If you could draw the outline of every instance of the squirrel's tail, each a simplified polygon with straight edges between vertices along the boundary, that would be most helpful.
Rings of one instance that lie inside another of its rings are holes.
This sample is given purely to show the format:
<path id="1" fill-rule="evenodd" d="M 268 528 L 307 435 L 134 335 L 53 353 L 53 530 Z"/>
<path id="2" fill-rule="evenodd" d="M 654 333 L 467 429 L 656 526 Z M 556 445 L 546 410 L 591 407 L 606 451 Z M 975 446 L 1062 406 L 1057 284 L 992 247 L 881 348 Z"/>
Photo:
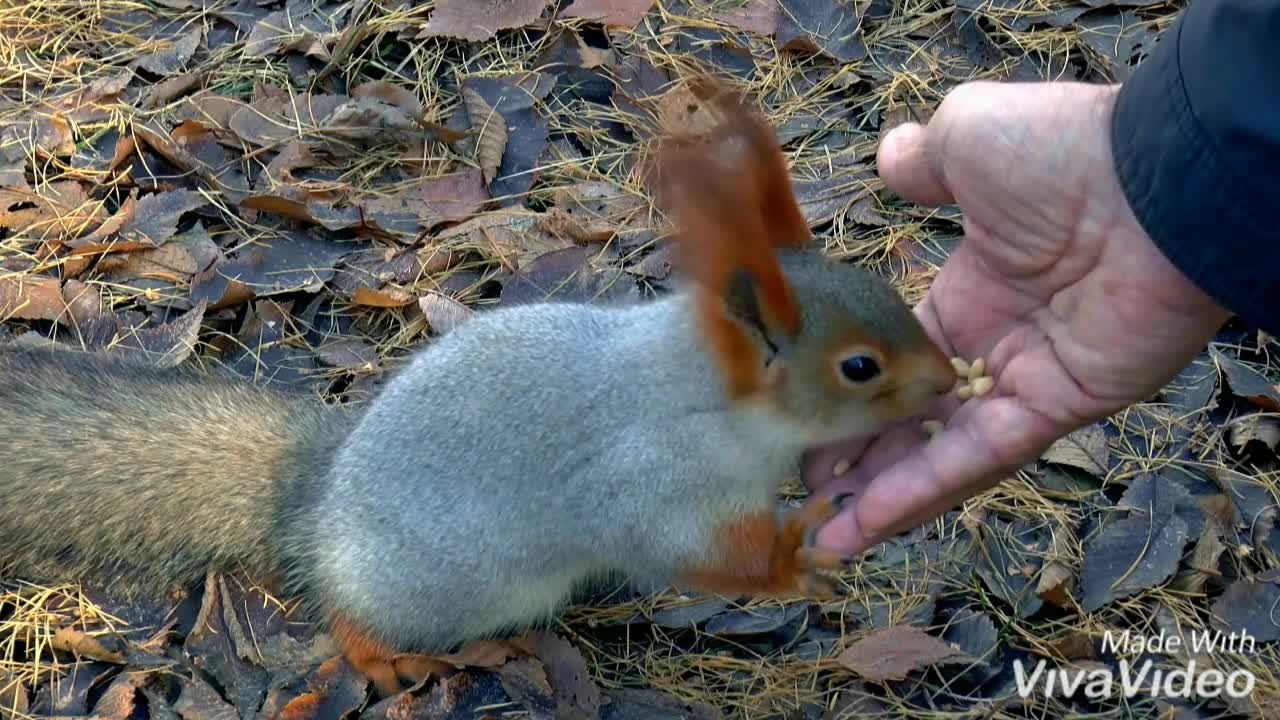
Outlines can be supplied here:
<path id="1" fill-rule="evenodd" d="M 162 590 L 199 581 L 207 571 L 243 569 L 271 583 L 287 572 L 280 539 L 283 524 L 321 480 L 339 438 L 348 429 L 348 415 L 313 399 L 264 388 L 236 378 L 189 368 L 162 369 L 134 360 L 69 351 L 9 347 L 0 350 L 0 558 L 0 572 L 27 577 L 94 581 L 119 590 Z"/>

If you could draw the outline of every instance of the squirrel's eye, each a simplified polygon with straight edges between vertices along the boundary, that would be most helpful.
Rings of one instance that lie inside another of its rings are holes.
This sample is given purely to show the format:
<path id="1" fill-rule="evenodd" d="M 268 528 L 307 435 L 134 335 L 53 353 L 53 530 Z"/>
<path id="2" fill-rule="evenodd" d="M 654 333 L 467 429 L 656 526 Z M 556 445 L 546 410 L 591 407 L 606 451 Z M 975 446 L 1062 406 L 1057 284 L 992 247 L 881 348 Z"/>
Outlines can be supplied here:
<path id="1" fill-rule="evenodd" d="M 880 372 L 880 368 L 873 358 L 863 355 L 854 355 L 843 360 L 840 364 L 840 371 L 846 379 L 855 383 L 865 383 L 875 378 Z"/>

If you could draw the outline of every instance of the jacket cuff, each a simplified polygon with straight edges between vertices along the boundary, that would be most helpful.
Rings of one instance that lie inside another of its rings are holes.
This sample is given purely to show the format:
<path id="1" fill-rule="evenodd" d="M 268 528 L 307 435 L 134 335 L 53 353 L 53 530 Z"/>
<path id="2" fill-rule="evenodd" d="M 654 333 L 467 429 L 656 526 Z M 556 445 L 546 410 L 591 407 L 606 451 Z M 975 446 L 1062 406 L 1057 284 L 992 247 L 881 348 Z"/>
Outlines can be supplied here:
<path id="1" fill-rule="evenodd" d="M 1273 210 L 1275 172 L 1255 172 L 1256 151 L 1275 152 L 1275 142 L 1264 148 L 1256 136 L 1247 142 L 1236 132 L 1234 114 L 1259 111 L 1237 101 L 1219 108 L 1221 88 L 1205 90 L 1202 74 L 1183 63 L 1211 63 L 1216 81 L 1230 83 L 1233 62 L 1244 77 L 1257 75 L 1257 48 L 1225 49 L 1226 37 L 1215 43 L 1213 58 L 1204 52 L 1213 23 L 1207 18 L 1193 15 L 1195 3 L 1178 18 L 1118 92 L 1112 119 L 1112 148 L 1118 180 L 1136 217 L 1158 248 L 1194 285 L 1249 324 L 1280 335 L 1280 236 L 1267 217 Z"/>

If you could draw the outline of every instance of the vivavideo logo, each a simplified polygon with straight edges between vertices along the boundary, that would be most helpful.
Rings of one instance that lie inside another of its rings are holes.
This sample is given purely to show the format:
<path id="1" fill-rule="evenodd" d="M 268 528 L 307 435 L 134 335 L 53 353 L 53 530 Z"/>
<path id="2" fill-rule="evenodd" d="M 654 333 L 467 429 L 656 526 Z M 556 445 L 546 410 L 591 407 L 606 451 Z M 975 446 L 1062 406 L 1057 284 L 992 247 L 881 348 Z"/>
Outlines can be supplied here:
<path id="1" fill-rule="evenodd" d="M 1150 658 L 1137 663 L 1128 658 L 1120 658 L 1117 671 L 1110 668 L 1053 668 L 1043 659 L 1028 667 L 1021 659 L 1013 661 L 1018 694 L 1025 698 L 1038 693 L 1048 697 L 1070 697 L 1080 693 L 1091 699 L 1114 697 L 1117 689 L 1126 699 L 1148 694 L 1152 697 L 1213 698 L 1224 695 L 1238 699 L 1248 698 L 1256 686 L 1256 675 L 1240 668 L 1227 673 L 1215 668 L 1201 668 L 1193 658 L 1185 666 L 1170 670 L 1159 667 Z M 1125 655 L 1148 653 L 1174 654 L 1184 647 L 1180 636 L 1166 636 L 1164 632 L 1151 637 L 1133 636 L 1128 630 L 1117 636 L 1108 631 L 1103 634 L 1102 651 Z M 1191 633 L 1186 645 L 1196 654 L 1206 656 L 1215 654 L 1252 652 L 1257 640 L 1246 632 L 1228 633 L 1202 631 Z"/>

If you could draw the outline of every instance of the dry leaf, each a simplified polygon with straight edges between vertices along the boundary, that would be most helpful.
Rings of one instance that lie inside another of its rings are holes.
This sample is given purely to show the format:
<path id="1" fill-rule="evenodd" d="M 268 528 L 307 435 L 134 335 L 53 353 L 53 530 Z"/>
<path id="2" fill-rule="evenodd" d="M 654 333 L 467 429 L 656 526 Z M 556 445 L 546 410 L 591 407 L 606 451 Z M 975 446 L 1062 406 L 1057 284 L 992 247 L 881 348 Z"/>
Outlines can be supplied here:
<path id="1" fill-rule="evenodd" d="M 898 625 L 876 631 L 846 648 L 837 659 L 840 664 L 865 679 L 874 682 L 905 679 L 909 673 L 939 664 L 975 661 L 971 657 L 938 638 L 910 625 Z"/>
<path id="2" fill-rule="evenodd" d="M 508 136 L 505 118 L 491 107 L 475 89 L 464 86 L 462 94 L 472 128 L 478 130 L 477 143 L 478 161 L 483 172 L 483 177 L 486 185 L 491 184 L 495 178 L 502 162 L 508 140 Z"/>
<path id="3" fill-rule="evenodd" d="M 1048 462 L 1075 467 L 1086 471 L 1100 477 L 1106 476 L 1109 469 L 1109 447 L 1106 434 L 1100 424 L 1093 424 L 1075 431 L 1053 443 L 1041 457 Z"/>
<path id="4" fill-rule="evenodd" d="M 139 200 L 135 211 L 129 215 L 118 233 L 120 239 L 125 241 L 140 242 L 158 246 L 168 241 L 176 232 L 179 219 L 185 213 L 205 206 L 209 202 L 202 194 L 193 191 L 179 190 L 148 195 Z"/>
<path id="5" fill-rule="evenodd" d="M 747 0 L 743 6 L 722 11 L 715 16 L 718 21 L 747 32 L 766 37 L 773 35 L 777 30 L 779 19 L 779 9 L 778 0 Z"/>
<path id="6" fill-rule="evenodd" d="M 58 628 L 48 642 L 53 649 L 72 653 L 77 656 L 110 663 L 122 664 L 126 661 L 120 653 L 109 650 L 97 639 L 76 628 L 70 627 Z"/>
<path id="7" fill-rule="evenodd" d="M 399 288 L 389 286 L 379 289 L 364 287 L 356 289 L 352 295 L 353 302 L 359 305 L 388 308 L 401 307 L 411 304 L 416 299 L 411 293 Z"/>
<path id="8" fill-rule="evenodd" d="M 821 53 L 841 63 L 852 63 L 867 58 L 867 49 L 862 37 L 861 20 L 855 3 L 836 0 L 780 0 L 781 5 L 775 39 L 783 49 Z"/>
<path id="9" fill-rule="evenodd" d="M 43 276 L 28 275 L 20 276 L 0 277 L 0 319 L 58 320 L 66 309 L 61 286 L 57 279 Z"/>
<path id="10" fill-rule="evenodd" d="M 433 13 L 428 17 L 428 21 L 417 37 L 422 38 L 443 36 L 476 42 L 494 38 L 499 31 L 524 27 L 537 21 L 551 0 L 438 0 Z"/>
<path id="11" fill-rule="evenodd" d="M 101 223 L 105 215 L 104 202 L 90 199 L 80 183 L 73 181 L 63 181 L 41 186 L 34 190 L 0 190 L 0 228 L 6 228 L 36 239 L 53 240 L 76 236 Z"/>
<path id="12" fill-rule="evenodd" d="M 1229 441 L 1234 448 L 1241 451 L 1249 442 L 1257 442 L 1274 451 L 1280 441 L 1280 418 L 1271 415 L 1253 414 L 1236 419 L 1229 424 Z"/>
<path id="13" fill-rule="evenodd" d="M 451 331 L 469 319 L 475 313 L 472 309 L 452 298 L 436 292 L 430 292 L 419 298 L 419 305 L 432 331 L 438 335 L 442 335 Z"/>
<path id="14" fill-rule="evenodd" d="M 1037 594 L 1047 602 L 1059 607 L 1066 608 L 1071 605 L 1071 591 L 1076 578 L 1076 574 L 1073 547 L 1076 541 L 1076 534 L 1070 526 L 1063 524 L 1054 526 L 1052 541 L 1045 557 L 1045 563 L 1040 573 L 1037 589 Z"/>
<path id="15" fill-rule="evenodd" d="M 573 4 L 560 13 L 560 17 L 586 19 L 600 23 L 608 27 L 634 28 L 648 12 L 656 0 L 574 0 Z"/>
<path id="16" fill-rule="evenodd" d="M 1248 365 L 1225 354 L 1215 348 L 1210 348 L 1211 354 L 1223 371 L 1231 393 L 1238 397 L 1245 399 L 1266 410 L 1273 412 L 1280 412 L 1280 390 L 1258 371 Z"/>

